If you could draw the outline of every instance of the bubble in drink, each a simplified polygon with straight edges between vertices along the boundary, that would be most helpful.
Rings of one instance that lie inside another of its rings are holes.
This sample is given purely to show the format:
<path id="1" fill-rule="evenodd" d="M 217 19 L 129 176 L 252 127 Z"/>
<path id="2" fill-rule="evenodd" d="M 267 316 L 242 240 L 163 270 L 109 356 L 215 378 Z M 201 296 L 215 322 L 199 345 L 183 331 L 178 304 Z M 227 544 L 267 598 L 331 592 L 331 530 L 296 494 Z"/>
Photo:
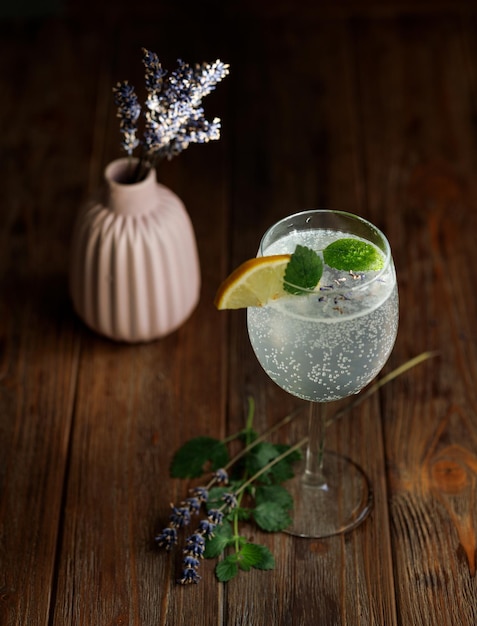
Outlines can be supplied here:
<path id="1" fill-rule="evenodd" d="M 303 296 L 290 296 L 279 299 L 266 306 L 249 308 L 247 312 L 248 328 L 251 344 L 260 363 L 272 380 L 288 392 L 303 399 L 314 401 L 332 401 L 357 393 L 379 373 L 388 358 L 394 344 L 398 323 L 398 297 L 394 267 L 391 262 L 382 272 L 344 272 L 325 267 L 318 287 L 314 292 Z M 263 251 L 264 255 L 292 253 L 298 243 L 319 252 L 335 240 L 352 236 L 341 231 L 314 229 L 303 231 L 293 231 L 273 243 Z"/>

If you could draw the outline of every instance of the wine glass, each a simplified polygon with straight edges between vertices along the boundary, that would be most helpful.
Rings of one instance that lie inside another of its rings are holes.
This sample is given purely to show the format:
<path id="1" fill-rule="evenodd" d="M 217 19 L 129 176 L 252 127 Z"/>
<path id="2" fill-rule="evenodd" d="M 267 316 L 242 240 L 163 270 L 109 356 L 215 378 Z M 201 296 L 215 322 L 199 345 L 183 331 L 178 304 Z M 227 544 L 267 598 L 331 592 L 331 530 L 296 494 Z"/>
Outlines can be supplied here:
<path id="1" fill-rule="evenodd" d="M 308 442 L 302 468 L 286 486 L 294 498 L 293 521 L 287 532 L 296 536 L 320 538 L 331 536 L 351 530 L 363 521 L 372 507 L 372 492 L 367 477 L 360 467 L 349 459 L 324 449 L 328 403 L 357 393 L 377 375 L 384 365 L 394 345 L 398 324 L 398 296 L 395 272 L 389 244 L 383 233 L 371 223 L 356 215 L 335 210 L 309 210 L 286 217 L 268 229 L 261 240 L 258 256 L 293 253 L 297 244 L 309 247 L 319 253 L 334 240 L 351 237 L 370 243 L 383 255 L 383 268 L 376 271 L 341 271 L 325 266 L 318 287 L 304 295 L 291 295 L 277 299 L 262 307 L 250 307 L 247 311 L 247 326 L 252 347 L 260 363 L 270 378 L 287 392 L 310 402 Z"/>

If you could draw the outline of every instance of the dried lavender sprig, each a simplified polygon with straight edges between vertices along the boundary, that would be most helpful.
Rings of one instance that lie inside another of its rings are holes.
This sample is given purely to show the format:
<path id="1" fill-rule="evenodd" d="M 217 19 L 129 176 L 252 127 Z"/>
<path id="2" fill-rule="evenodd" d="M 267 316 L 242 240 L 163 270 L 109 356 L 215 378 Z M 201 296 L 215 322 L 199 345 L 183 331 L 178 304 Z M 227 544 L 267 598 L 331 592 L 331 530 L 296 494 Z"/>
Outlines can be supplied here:
<path id="1" fill-rule="evenodd" d="M 191 517 L 191 509 L 190 505 L 183 506 L 177 507 L 171 504 L 172 512 L 170 516 L 170 526 L 172 527 L 181 528 L 185 526 L 189 525 Z"/>
<path id="2" fill-rule="evenodd" d="M 195 496 L 187 498 L 182 503 L 188 507 L 191 514 L 198 514 L 202 505 L 202 499 L 199 498 Z"/>
<path id="3" fill-rule="evenodd" d="M 175 527 L 165 527 L 155 538 L 156 543 L 159 547 L 163 547 L 167 551 L 171 551 L 177 543 L 177 531 Z"/>
<path id="4" fill-rule="evenodd" d="M 200 581 L 201 577 L 198 573 L 196 567 L 185 567 L 182 573 L 182 578 L 178 582 L 181 584 L 189 584 L 194 583 L 196 584 Z"/>
<path id="5" fill-rule="evenodd" d="M 205 550 L 205 539 L 212 536 L 215 528 L 223 522 L 224 517 L 224 513 L 228 513 L 234 509 L 238 503 L 238 496 L 251 484 L 264 473 L 289 455 L 305 445 L 307 438 L 305 438 L 272 460 L 232 493 L 225 493 L 222 495 L 223 505 L 217 509 L 208 510 L 207 525 L 201 523 L 191 536 L 187 537 L 184 553 L 182 576 L 177 582 L 183 585 L 192 583 L 197 584 L 201 578 L 198 573 L 198 569 Z M 190 564 L 190 556 L 196 559 L 193 568 Z"/>
<path id="6" fill-rule="evenodd" d="M 121 144 L 124 149 L 130 156 L 134 149 L 139 145 L 139 141 L 137 137 L 137 121 L 139 117 L 141 109 L 133 86 L 131 86 L 127 81 L 117 83 L 113 89 L 114 97 L 114 101 L 118 109 L 117 116 L 120 120 L 120 132 L 123 137 Z"/>
<path id="7" fill-rule="evenodd" d="M 162 81 L 163 76 L 161 67 L 161 77 L 156 88 L 149 90 L 147 101 L 145 141 L 150 161 L 159 157 L 171 158 L 187 148 L 190 143 L 202 143 L 220 138 L 220 121 L 217 117 L 210 123 L 203 118 L 204 111 L 199 106 L 203 97 L 212 91 L 217 83 L 229 73 L 229 66 L 218 60 L 211 64 L 196 65 L 195 70 L 179 59 L 178 68 L 171 73 L 164 85 Z M 155 75 L 159 64 L 156 56 L 145 51 L 144 63 L 146 67 L 146 75 L 150 77 Z"/>
<path id="8" fill-rule="evenodd" d="M 210 122 L 202 118 L 200 119 L 191 119 L 183 126 L 176 131 L 175 136 L 166 146 L 158 149 L 158 157 L 164 157 L 170 160 L 188 147 L 192 143 L 206 143 L 213 140 L 218 140 L 220 136 L 221 120 L 217 118 Z"/>
<path id="9" fill-rule="evenodd" d="M 168 551 L 172 550 L 177 543 L 177 529 L 189 525 L 192 513 L 198 515 L 203 504 L 207 502 L 210 488 L 215 484 L 228 484 L 228 474 L 226 470 L 222 468 L 215 471 L 207 486 L 198 486 L 191 489 L 192 496 L 187 498 L 181 502 L 181 506 L 177 507 L 171 504 L 172 511 L 169 517 L 169 525 L 161 530 L 155 538 L 156 544 Z M 213 520 L 209 520 L 209 523 L 199 522 L 200 533 L 207 537 L 211 535 L 216 524 Z"/>
<path id="10" fill-rule="evenodd" d="M 214 536 L 214 532 L 217 526 L 223 523 L 224 515 L 224 511 L 230 512 L 237 504 L 236 496 L 233 493 L 223 494 L 224 505 L 219 509 L 210 509 L 207 514 L 207 519 L 201 521 L 198 527 L 193 534 L 186 539 L 185 547 L 183 551 L 184 557 L 182 562 L 184 566 L 181 577 L 177 582 L 183 585 L 192 583 L 197 584 L 201 578 L 198 573 L 198 569 L 205 550 L 205 540 Z"/>
<path id="11" fill-rule="evenodd" d="M 178 58 L 178 69 L 172 73 L 171 84 L 173 92 L 182 91 L 183 87 L 186 86 L 190 99 L 190 106 L 197 107 L 203 98 L 214 90 L 217 84 L 229 74 L 229 65 L 224 63 L 218 59 L 212 63 L 208 63 L 196 64 L 193 69 L 186 63 Z"/>
<path id="12" fill-rule="evenodd" d="M 204 487 L 196 487 L 191 489 L 192 497 L 187 498 L 181 502 L 181 506 L 177 507 L 171 504 L 172 511 L 169 517 L 169 522 L 168 526 L 162 529 L 155 537 L 155 541 L 158 546 L 163 548 L 167 551 L 171 551 L 177 543 L 177 528 L 181 528 L 190 524 L 192 514 L 199 514 L 202 503 L 206 502 L 208 498 L 208 489 Z"/>
<path id="13" fill-rule="evenodd" d="M 367 398 L 374 393 L 381 387 L 410 369 L 426 360 L 436 356 L 440 353 L 428 351 L 416 356 L 394 370 L 369 388 L 367 392 L 363 395 Z M 219 509 L 209 509 L 207 520 L 201 520 L 198 529 L 191 537 L 203 537 L 212 536 L 215 529 L 223 520 L 226 503 Z M 300 442 L 277 457 L 244 483 L 232 494 L 224 494 L 228 500 L 231 495 L 236 498 L 253 482 L 262 474 L 289 454 L 305 445 L 309 437 L 305 437 Z M 188 559 L 191 557 L 190 550 L 186 550 L 183 562 L 184 568 L 181 579 L 177 582 L 181 584 L 198 583 L 201 577 L 197 573 L 200 561 L 195 559 L 192 566 Z M 299 410 L 287 416 L 244 449 L 224 467 L 227 468 L 261 441 L 266 438 L 269 434 L 291 420 Z M 156 539 L 157 544 L 169 551 L 177 541 L 177 534 L 175 528 L 166 528 Z M 346 412 L 355 407 L 358 402 L 353 401 L 335 414 L 330 422 L 341 417 Z M 195 552 L 200 552 L 199 556 L 203 556 L 202 541 L 199 548 L 195 548 Z M 216 475 L 226 474 L 225 468 L 216 471 Z M 188 539 L 189 543 L 186 548 L 193 545 L 193 540 Z M 209 486 L 217 480 L 215 474 Z M 202 487 L 198 489 L 208 492 L 206 488 Z"/>
<path id="14" fill-rule="evenodd" d="M 145 82 L 146 90 L 148 93 L 148 97 L 155 98 L 162 89 L 165 77 L 167 74 L 167 70 L 163 69 L 158 57 L 156 53 L 143 48 L 143 63 L 145 67 Z"/>
<path id="15" fill-rule="evenodd" d="M 218 139 L 220 135 L 220 121 L 217 117 L 211 124 L 197 116 L 197 111 L 176 105 L 171 106 L 163 113 L 151 108 L 145 113 L 146 125 L 144 133 L 145 158 L 151 167 L 157 160 L 164 157 L 170 159 L 186 149 L 190 143 L 203 143 L 211 139 Z M 193 130 L 201 125 L 203 129 L 201 133 Z M 158 100 L 154 100 L 153 105 L 158 106 Z"/>
<path id="16" fill-rule="evenodd" d="M 303 445 L 305 439 L 278 456 L 233 492 L 227 492 L 222 495 L 223 505 L 217 509 L 209 509 L 205 520 L 200 521 L 195 531 L 185 541 L 182 577 L 177 581 L 181 584 L 197 584 L 201 578 L 197 571 L 205 550 L 205 540 L 212 537 L 217 526 L 222 524 L 225 512 L 229 512 L 235 508 L 238 502 L 237 498 L 245 489 L 261 475 Z M 196 501 L 206 502 L 208 498 L 208 489 L 202 486 L 193 488 L 194 497 L 185 499 L 181 508 L 171 505 L 172 509 L 169 526 L 163 529 L 155 539 L 158 546 L 170 551 L 177 543 L 177 529 L 190 523 L 191 506 L 197 512 Z M 209 484 L 228 482 L 228 475 L 225 469 L 221 468 L 215 472 Z"/>
<path id="17" fill-rule="evenodd" d="M 216 482 L 220 485 L 221 484 L 225 485 L 228 484 L 229 480 L 228 474 L 226 470 L 226 468 L 220 468 L 214 472 L 213 477 L 214 482 Z"/>
<path id="18" fill-rule="evenodd" d="M 219 81 L 229 73 L 229 66 L 218 59 L 213 63 L 205 63 L 192 67 L 179 59 L 177 68 L 168 75 L 155 53 L 143 48 L 143 62 L 145 69 L 145 83 L 147 95 L 145 103 L 145 126 L 142 143 L 137 136 L 137 122 L 141 108 L 133 88 L 126 81 L 119 83 L 113 90 L 120 120 L 121 144 L 124 150 L 130 155 L 137 146 L 142 145 L 142 150 L 134 180 L 141 180 L 160 158 L 170 159 L 184 150 L 192 143 L 203 143 L 220 138 L 220 119 L 215 117 L 211 122 L 204 119 L 204 111 L 200 106 L 202 98 L 211 92 Z"/>
<path id="19" fill-rule="evenodd" d="M 191 493 L 196 497 L 202 502 L 206 502 L 208 499 L 208 493 L 209 487 L 198 486 L 191 489 Z"/>
<path id="20" fill-rule="evenodd" d="M 214 472 L 209 482 L 204 486 L 198 486 L 191 489 L 192 498 L 198 500 L 200 504 L 207 502 L 209 490 L 215 485 L 223 485 L 228 484 L 228 470 L 241 458 L 257 445 L 266 439 L 274 432 L 288 423 L 298 414 L 304 409 L 300 407 L 286 416 L 276 424 L 267 430 L 239 452 L 223 467 Z M 167 551 L 172 550 L 177 543 L 177 534 L 174 524 L 175 520 L 170 518 L 170 522 L 168 526 L 158 533 L 155 538 L 156 544 Z M 191 499 L 189 498 L 182 502 L 182 506 L 186 506 L 191 503 Z M 191 506 L 191 512 L 197 513 L 198 510 L 196 506 Z M 249 410 L 253 413 L 253 404 Z M 170 531 L 171 527 L 174 528 L 174 533 Z M 232 439 L 231 436 L 228 440 Z"/>

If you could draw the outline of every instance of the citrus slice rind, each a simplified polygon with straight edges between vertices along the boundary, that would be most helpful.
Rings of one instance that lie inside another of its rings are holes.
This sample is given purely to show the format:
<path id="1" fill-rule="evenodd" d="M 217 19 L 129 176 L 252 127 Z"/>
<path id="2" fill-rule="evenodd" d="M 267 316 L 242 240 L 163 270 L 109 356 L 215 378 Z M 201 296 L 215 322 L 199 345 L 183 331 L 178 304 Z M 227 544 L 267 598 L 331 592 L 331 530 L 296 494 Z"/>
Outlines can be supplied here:
<path id="1" fill-rule="evenodd" d="M 284 254 L 253 258 L 246 261 L 236 268 L 224 281 L 220 286 L 214 300 L 215 305 L 218 310 L 263 306 L 272 300 L 285 296 L 287 293 L 284 288 L 284 276 L 286 267 L 292 255 Z"/>

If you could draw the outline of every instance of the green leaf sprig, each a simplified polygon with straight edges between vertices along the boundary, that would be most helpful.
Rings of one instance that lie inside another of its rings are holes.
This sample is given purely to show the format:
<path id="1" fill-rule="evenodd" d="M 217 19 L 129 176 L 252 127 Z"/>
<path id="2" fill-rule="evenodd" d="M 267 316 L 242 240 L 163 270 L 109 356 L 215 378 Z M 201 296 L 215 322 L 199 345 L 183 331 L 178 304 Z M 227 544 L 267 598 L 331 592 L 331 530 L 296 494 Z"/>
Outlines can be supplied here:
<path id="1" fill-rule="evenodd" d="M 322 250 L 323 260 L 317 252 L 306 246 L 297 245 L 286 267 L 284 277 L 284 290 L 293 295 L 303 295 L 308 293 L 317 286 L 323 274 L 323 263 L 334 269 L 353 272 L 370 271 L 378 271 L 384 268 L 384 258 L 377 248 L 365 241 L 353 238 L 342 238 L 332 242 Z"/>
<path id="2" fill-rule="evenodd" d="M 284 289 L 289 293 L 296 295 L 301 295 L 315 288 L 321 278 L 323 271 L 323 262 L 317 253 L 309 247 L 301 245 L 297 245 L 286 267 L 284 277 Z"/>
<path id="3" fill-rule="evenodd" d="M 271 443 L 266 440 L 270 434 L 292 419 L 296 412 L 289 415 L 260 437 L 253 429 L 254 402 L 249 398 L 249 407 L 245 429 L 223 441 L 207 437 L 197 437 L 189 441 L 177 451 L 173 458 L 170 469 L 172 477 L 188 479 L 202 476 L 207 467 L 212 470 L 212 477 L 206 485 L 193 488 L 191 497 L 187 498 L 178 506 L 172 505 L 169 525 L 156 536 L 156 545 L 170 551 L 178 542 L 178 530 L 190 524 L 193 515 L 198 515 L 205 507 L 206 517 L 200 520 L 194 532 L 185 539 L 183 567 L 178 583 L 183 584 L 198 583 L 200 579 L 198 572 L 201 557 L 220 559 L 215 569 L 216 577 L 223 583 L 235 577 L 239 572 L 254 569 L 268 570 L 274 568 L 275 562 L 273 555 L 267 547 L 250 541 L 240 530 L 241 522 L 254 522 L 262 531 L 277 532 L 285 529 L 292 522 L 289 513 L 293 506 L 292 497 L 281 483 L 293 476 L 292 464 L 301 457 L 300 448 L 304 445 L 305 439 L 292 446 Z M 239 438 L 245 446 L 234 458 L 229 458 L 227 443 Z"/>
<path id="4" fill-rule="evenodd" d="M 192 514 L 198 514 L 204 503 L 208 501 L 207 518 L 200 521 L 197 530 L 185 540 L 182 577 L 177 581 L 182 584 L 199 582 L 198 568 L 202 557 L 213 558 L 225 557 L 216 565 L 216 574 L 219 581 L 225 582 L 236 576 L 240 570 L 248 572 L 251 568 L 266 570 L 274 568 L 274 558 L 268 548 L 248 541 L 239 531 L 239 522 L 253 519 L 261 529 L 271 532 L 286 528 L 288 524 L 288 512 L 292 506 L 291 495 L 278 483 L 293 473 L 289 464 L 300 456 L 299 451 L 306 443 L 308 438 L 304 438 L 294 446 L 276 446 L 274 453 L 265 440 L 274 432 L 292 420 L 302 409 L 296 410 L 259 437 L 252 429 L 254 405 L 250 398 L 246 429 L 222 441 L 211 438 L 198 437 L 185 444 L 175 455 L 171 467 L 171 472 L 174 477 L 190 478 L 200 476 L 205 470 L 205 463 L 216 469 L 207 487 L 196 487 L 192 489 L 192 497 L 185 499 L 178 508 L 173 505 L 169 525 L 155 537 L 158 546 L 170 551 L 177 543 L 177 530 L 189 524 Z M 437 352 L 427 351 L 409 360 L 370 386 L 366 391 L 339 410 L 327 421 L 327 426 L 336 421 L 391 381 L 431 358 L 438 356 Z M 221 469 L 219 461 L 223 461 L 227 452 L 226 443 L 241 437 L 246 446 Z M 231 484 L 236 486 L 234 493 L 220 485 L 228 482 L 228 470 L 242 460 L 242 475 L 231 479 Z M 257 464 L 262 467 L 248 479 L 247 473 Z M 248 507 L 243 506 L 242 498 L 247 494 L 251 501 Z M 196 453 L 194 463 L 189 455 Z M 252 456 L 253 450 L 262 444 L 262 448 L 258 448 Z M 273 458 L 267 463 L 270 453 Z"/>

